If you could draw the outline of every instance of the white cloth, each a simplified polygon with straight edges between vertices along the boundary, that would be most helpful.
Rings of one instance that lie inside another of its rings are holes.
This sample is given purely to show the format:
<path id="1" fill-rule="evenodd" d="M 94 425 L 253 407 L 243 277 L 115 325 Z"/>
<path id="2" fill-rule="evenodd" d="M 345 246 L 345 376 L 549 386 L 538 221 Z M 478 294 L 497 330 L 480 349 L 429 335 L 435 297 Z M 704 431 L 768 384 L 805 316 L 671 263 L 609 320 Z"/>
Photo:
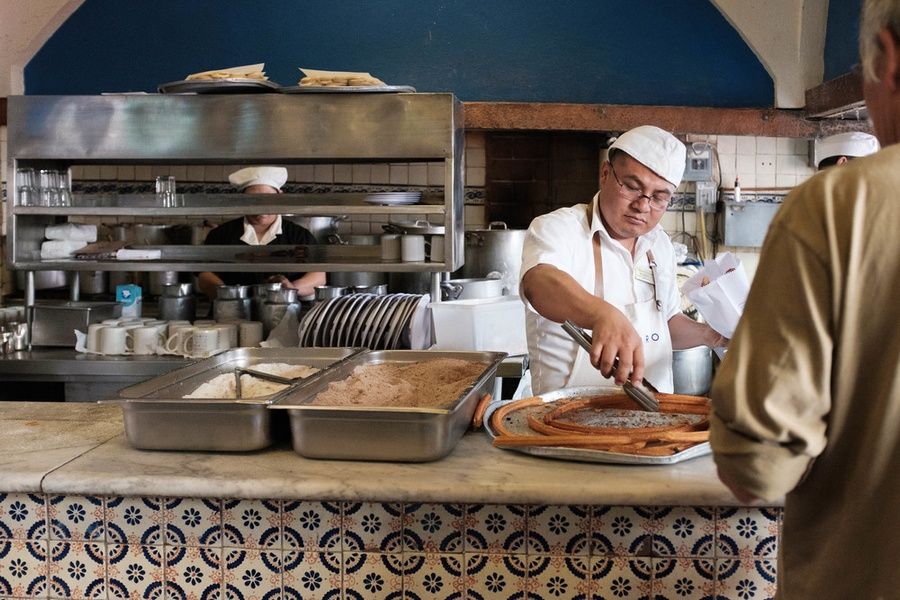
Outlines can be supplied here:
<path id="1" fill-rule="evenodd" d="M 254 228 L 245 217 L 244 222 L 244 232 L 240 239 L 249 245 L 266 245 L 272 242 L 276 236 L 282 233 L 282 218 L 279 214 L 276 219 L 259 239 Z"/>
<path id="2" fill-rule="evenodd" d="M 63 223 L 65 224 L 49 225 L 45 228 L 45 237 L 49 240 L 71 240 L 89 242 L 97 242 L 97 226 L 92 224 Z"/>
<path id="3" fill-rule="evenodd" d="M 283 167 L 260 166 L 256 167 L 247 167 L 234 172 L 229 175 L 229 182 L 242 190 L 252 185 L 267 185 L 280 190 L 287 180 L 287 170 Z"/>
<path id="4" fill-rule="evenodd" d="M 622 150 L 657 174 L 677 187 L 681 182 L 686 164 L 686 146 L 669 132 L 654 126 L 646 125 L 634 128 L 620 135 L 609 148 Z"/>
<path id="5" fill-rule="evenodd" d="M 86 241 L 72 240 L 48 240 L 41 243 L 40 255 L 42 259 L 67 258 L 71 256 L 76 251 L 82 248 L 86 245 Z"/>
<path id="6" fill-rule="evenodd" d="M 877 152 L 880 146 L 875 136 L 861 132 L 847 132 L 826 137 L 815 141 L 815 147 L 816 164 L 828 158 L 837 156 L 858 157 L 865 156 Z"/>
<path id="7" fill-rule="evenodd" d="M 674 250 L 668 237 L 659 226 L 637 239 L 633 260 L 631 255 L 624 247 L 609 236 L 597 214 L 597 194 L 589 205 L 594 217 L 588 222 L 588 205 L 583 204 L 562 208 L 534 219 L 526 235 L 523 251 L 522 275 L 538 264 L 549 264 L 569 274 L 586 290 L 593 294 L 595 287 L 595 273 L 592 242 L 594 232 L 599 232 L 603 278 L 603 298 L 633 318 L 626 306 L 654 300 L 654 286 L 646 281 L 650 275 L 646 251 L 651 250 L 657 264 L 657 283 L 662 304 L 661 315 L 666 322 L 680 311 L 681 302 L 676 284 Z M 526 307 L 526 322 L 533 391 L 537 393 L 563 388 L 568 380 L 579 352 L 584 352 L 563 330 L 559 324 L 544 318 L 523 297 Z M 597 372 L 597 386 L 606 382 Z M 666 360 L 671 367 L 671 350 Z"/>

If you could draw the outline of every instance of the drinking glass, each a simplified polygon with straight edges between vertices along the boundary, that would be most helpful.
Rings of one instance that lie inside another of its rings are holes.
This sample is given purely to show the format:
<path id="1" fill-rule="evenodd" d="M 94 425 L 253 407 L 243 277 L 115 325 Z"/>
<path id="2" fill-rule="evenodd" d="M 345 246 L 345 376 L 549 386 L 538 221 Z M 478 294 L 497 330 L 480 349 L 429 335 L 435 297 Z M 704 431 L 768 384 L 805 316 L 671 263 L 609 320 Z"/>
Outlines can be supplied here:
<path id="1" fill-rule="evenodd" d="M 20 206 L 30 206 L 37 204 L 37 196 L 35 184 L 35 174 L 34 169 L 28 168 L 18 168 L 16 172 L 16 185 L 18 193 L 18 202 Z"/>

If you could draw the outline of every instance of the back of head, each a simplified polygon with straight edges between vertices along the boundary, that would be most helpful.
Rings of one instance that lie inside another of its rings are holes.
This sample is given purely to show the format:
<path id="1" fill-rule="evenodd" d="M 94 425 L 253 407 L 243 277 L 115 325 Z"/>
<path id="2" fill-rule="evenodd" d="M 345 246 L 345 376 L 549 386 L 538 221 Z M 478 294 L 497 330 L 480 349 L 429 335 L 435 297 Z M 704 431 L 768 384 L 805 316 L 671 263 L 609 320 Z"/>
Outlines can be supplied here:
<path id="1" fill-rule="evenodd" d="M 821 169 L 834 164 L 842 157 L 855 158 L 869 155 L 878 151 L 880 147 L 877 139 L 871 134 L 860 132 L 849 132 L 834 135 L 815 140 L 814 145 L 814 151 L 817 168 Z"/>

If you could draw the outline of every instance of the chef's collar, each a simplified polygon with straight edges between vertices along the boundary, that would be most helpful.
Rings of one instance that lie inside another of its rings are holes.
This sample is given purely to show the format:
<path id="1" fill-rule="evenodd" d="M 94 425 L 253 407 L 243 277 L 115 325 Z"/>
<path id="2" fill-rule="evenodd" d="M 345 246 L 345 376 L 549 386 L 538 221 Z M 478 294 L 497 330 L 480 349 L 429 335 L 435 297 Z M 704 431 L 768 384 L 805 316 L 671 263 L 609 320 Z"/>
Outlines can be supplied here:
<path id="1" fill-rule="evenodd" d="M 264 233 L 262 237 L 258 238 L 256 231 L 246 218 L 244 218 L 244 232 L 240 239 L 249 245 L 266 245 L 272 242 L 276 237 L 282 233 L 282 218 L 279 214 L 276 219 Z"/>

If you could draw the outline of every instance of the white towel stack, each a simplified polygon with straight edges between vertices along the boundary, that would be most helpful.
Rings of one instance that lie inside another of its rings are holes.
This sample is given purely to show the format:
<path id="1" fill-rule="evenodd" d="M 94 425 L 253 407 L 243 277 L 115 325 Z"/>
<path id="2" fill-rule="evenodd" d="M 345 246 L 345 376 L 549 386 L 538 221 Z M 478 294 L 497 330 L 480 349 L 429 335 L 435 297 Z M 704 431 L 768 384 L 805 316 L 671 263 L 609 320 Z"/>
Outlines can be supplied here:
<path id="1" fill-rule="evenodd" d="M 42 242 L 40 254 L 42 259 L 46 259 L 67 258 L 71 257 L 73 253 L 86 245 L 85 241 L 71 240 L 49 240 Z"/>
<path id="2" fill-rule="evenodd" d="M 45 228 L 45 237 L 49 240 L 62 240 L 79 241 L 91 243 L 97 241 L 97 225 L 88 224 L 63 223 L 65 224 L 50 225 Z"/>

